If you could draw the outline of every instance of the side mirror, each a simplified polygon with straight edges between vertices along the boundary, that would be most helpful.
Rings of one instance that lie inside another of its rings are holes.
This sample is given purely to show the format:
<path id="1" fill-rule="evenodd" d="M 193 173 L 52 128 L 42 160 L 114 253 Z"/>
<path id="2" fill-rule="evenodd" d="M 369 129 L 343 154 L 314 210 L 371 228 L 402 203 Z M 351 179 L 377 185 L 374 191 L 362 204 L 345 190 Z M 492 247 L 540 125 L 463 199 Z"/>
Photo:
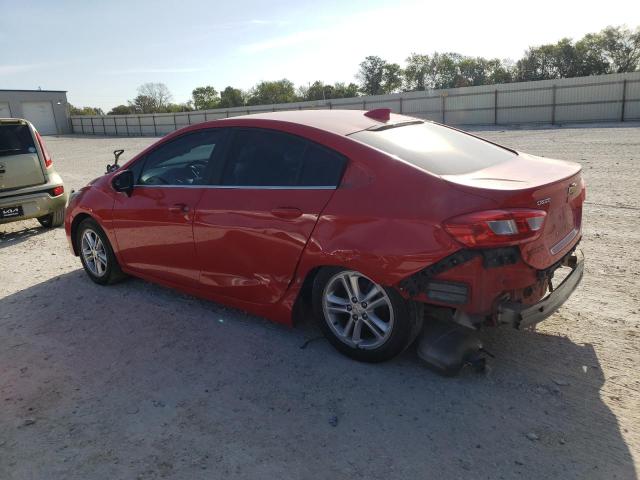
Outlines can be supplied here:
<path id="1" fill-rule="evenodd" d="M 120 156 L 124 153 L 124 149 L 118 149 L 120 150 L 115 150 L 113 153 L 115 158 L 114 165 L 108 164 L 106 167 L 106 172 L 107 174 L 113 172 L 119 168 L 118 161 Z"/>
<path id="2" fill-rule="evenodd" d="M 134 176 L 132 170 L 124 170 L 113 178 L 111 183 L 115 191 L 120 192 L 127 194 L 127 196 L 131 196 L 134 186 Z"/>

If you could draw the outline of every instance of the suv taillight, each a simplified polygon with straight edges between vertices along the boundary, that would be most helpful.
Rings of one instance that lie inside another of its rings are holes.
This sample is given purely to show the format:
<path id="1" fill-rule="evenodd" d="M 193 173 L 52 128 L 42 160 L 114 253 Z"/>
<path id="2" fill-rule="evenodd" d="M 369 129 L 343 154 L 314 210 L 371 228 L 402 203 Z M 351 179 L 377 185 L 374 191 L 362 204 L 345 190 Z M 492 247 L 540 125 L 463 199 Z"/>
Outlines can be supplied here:
<path id="1" fill-rule="evenodd" d="M 445 230 L 460 242 L 469 247 L 494 247 L 514 245 L 535 240 L 540 236 L 547 212 L 542 210 L 520 209 L 501 209 L 476 212 L 455 217 L 445 221 L 444 226 Z"/>
<path id="2" fill-rule="evenodd" d="M 53 164 L 52 159 L 48 151 L 45 146 L 44 142 L 39 133 L 36 130 L 36 137 L 41 149 L 42 153 L 44 157 L 45 167 L 48 168 Z"/>

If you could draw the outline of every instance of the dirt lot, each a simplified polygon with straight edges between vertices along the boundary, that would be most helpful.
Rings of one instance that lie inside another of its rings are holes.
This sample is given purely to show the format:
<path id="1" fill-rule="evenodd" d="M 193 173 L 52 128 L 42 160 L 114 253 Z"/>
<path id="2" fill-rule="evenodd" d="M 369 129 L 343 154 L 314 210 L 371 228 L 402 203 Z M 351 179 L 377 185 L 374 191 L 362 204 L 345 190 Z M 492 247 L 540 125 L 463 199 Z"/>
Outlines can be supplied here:
<path id="1" fill-rule="evenodd" d="M 636 479 L 640 458 L 640 181 L 640 124 L 625 126 L 481 131 L 482 135 L 528 152 L 582 162 L 588 184 L 583 249 L 587 258 L 585 278 L 579 290 L 561 310 L 540 326 L 537 333 L 495 330 L 484 333 L 487 349 L 497 356 L 486 376 L 467 372 L 455 379 L 444 379 L 423 368 L 412 350 L 392 362 L 381 365 L 358 364 L 339 355 L 322 338 L 302 346 L 320 333 L 309 323 L 291 330 L 248 315 L 136 280 L 105 288 L 88 281 L 77 258 L 70 255 L 63 230 L 43 231 L 34 220 L 0 226 L 0 479 L 303 478 L 523 478 Z M 57 167 L 71 188 L 77 188 L 103 171 L 113 148 L 125 147 L 127 157 L 154 139 L 130 139 L 66 137 L 47 139 Z"/>

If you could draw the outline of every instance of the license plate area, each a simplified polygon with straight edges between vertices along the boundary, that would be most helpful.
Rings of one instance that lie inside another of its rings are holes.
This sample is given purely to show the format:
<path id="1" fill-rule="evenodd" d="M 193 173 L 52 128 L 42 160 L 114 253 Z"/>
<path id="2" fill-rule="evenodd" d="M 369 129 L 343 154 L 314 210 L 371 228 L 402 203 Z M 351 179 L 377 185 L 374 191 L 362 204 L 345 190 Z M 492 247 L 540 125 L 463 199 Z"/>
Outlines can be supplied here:
<path id="1" fill-rule="evenodd" d="M 24 216 L 23 207 L 21 206 L 13 206 L 11 207 L 0 207 L 0 219 L 15 218 Z"/>

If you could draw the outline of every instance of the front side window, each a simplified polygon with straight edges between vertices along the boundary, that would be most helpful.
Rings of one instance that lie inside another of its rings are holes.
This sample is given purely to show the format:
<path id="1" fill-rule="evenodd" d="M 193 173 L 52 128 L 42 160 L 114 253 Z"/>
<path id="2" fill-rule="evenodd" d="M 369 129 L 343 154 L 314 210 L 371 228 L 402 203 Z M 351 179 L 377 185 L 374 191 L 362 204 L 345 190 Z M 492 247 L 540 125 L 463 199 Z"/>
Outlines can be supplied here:
<path id="1" fill-rule="evenodd" d="M 223 129 L 210 129 L 187 134 L 160 146 L 147 155 L 140 173 L 138 184 L 160 186 L 164 185 L 179 186 L 200 185 L 205 183 L 208 170 L 217 147 L 222 142 L 224 135 Z"/>
<path id="2" fill-rule="evenodd" d="M 227 157 L 227 163 L 222 178 L 221 184 L 231 186 L 258 187 L 334 187 L 338 185 L 347 160 L 337 153 L 303 138 L 281 132 L 256 129 L 239 129 L 234 133 Z"/>

